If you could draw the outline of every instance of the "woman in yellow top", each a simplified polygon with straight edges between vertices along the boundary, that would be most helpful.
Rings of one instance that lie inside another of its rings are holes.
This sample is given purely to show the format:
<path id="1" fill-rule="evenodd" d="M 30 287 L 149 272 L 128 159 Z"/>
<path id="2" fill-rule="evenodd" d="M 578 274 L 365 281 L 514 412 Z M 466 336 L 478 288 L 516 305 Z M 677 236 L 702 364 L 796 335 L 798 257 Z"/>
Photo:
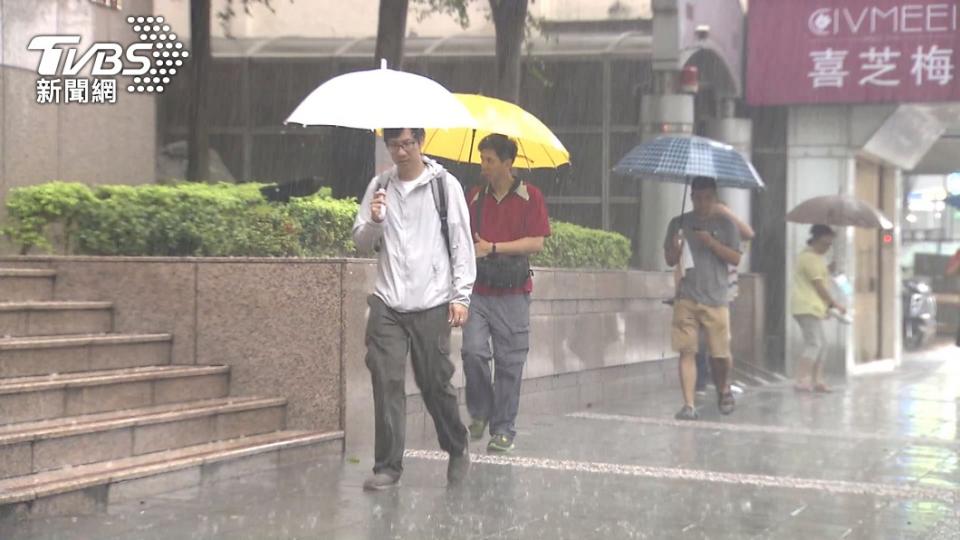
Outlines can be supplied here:
<path id="1" fill-rule="evenodd" d="M 792 314 L 802 330 L 804 345 L 795 375 L 795 389 L 799 391 L 829 392 L 830 388 L 823 382 L 823 365 L 826 349 L 823 321 L 833 308 L 845 314 L 845 308 L 834 301 L 827 287 L 830 276 L 824 255 L 829 251 L 836 236 L 834 231 L 827 225 L 812 225 L 808 247 L 797 257 L 792 292 Z"/>

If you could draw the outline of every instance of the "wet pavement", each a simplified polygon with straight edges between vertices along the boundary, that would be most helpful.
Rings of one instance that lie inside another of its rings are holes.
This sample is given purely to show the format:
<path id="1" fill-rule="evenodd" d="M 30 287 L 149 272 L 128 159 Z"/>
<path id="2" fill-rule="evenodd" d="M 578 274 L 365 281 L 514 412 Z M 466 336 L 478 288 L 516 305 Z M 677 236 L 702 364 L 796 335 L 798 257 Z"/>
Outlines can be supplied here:
<path id="1" fill-rule="evenodd" d="M 292 539 L 296 538 L 383 539 L 779 538 L 960 538 L 960 351 L 945 347 L 907 360 L 897 372 L 856 377 L 827 395 L 797 394 L 788 384 L 747 389 L 734 415 L 721 418 L 711 395 L 703 399 L 700 422 L 682 423 L 672 420 L 679 403 L 679 390 L 639 388 L 636 399 L 565 414 L 532 416 L 521 414 L 516 452 L 506 456 L 487 456 L 477 443 L 473 469 L 465 487 L 448 489 L 445 485 L 446 458 L 431 437 L 411 437 L 401 488 L 371 495 L 360 488 L 370 466 L 370 455 L 290 465 L 280 469 L 112 507 L 106 515 L 36 520 L 0 532 L 3 539 Z"/>

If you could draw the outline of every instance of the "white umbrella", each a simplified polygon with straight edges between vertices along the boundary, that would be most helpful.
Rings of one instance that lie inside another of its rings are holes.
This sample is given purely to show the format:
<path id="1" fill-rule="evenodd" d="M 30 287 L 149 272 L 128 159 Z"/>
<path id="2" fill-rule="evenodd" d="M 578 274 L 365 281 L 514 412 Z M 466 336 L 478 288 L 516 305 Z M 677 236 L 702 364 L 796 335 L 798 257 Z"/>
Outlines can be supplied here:
<path id="1" fill-rule="evenodd" d="M 353 72 L 338 76 L 322 84 L 310 93 L 284 122 L 289 124 L 337 126 L 372 130 L 382 128 L 476 128 L 476 122 L 462 103 L 450 92 L 440 84 L 428 78 L 410 73 L 387 69 L 385 60 L 380 69 Z"/>
<path id="2" fill-rule="evenodd" d="M 835 226 L 850 226 L 866 228 L 893 229 L 893 223 L 879 210 L 863 200 L 847 195 L 827 195 L 806 200 L 797 206 L 787 214 L 786 218 L 789 222 L 809 224 L 821 224 Z"/>

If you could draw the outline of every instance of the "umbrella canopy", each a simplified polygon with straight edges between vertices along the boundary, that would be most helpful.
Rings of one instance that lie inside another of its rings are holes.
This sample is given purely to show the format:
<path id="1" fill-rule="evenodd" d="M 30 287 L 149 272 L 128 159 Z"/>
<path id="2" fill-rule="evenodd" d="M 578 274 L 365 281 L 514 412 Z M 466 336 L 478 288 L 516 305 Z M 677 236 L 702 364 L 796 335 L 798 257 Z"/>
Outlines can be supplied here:
<path id="1" fill-rule="evenodd" d="M 284 123 L 308 126 L 325 125 L 364 129 L 417 127 L 432 128 L 474 127 L 476 122 L 461 102 L 450 92 L 438 83 L 428 78 L 409 73 L 387 69 L 384 64 L 380 69 L 353 72 L 338 76 L 322 84 L 311 92 L 296 108 Z"/>
<path id="2" fill-rule="evenodd" d="M 615 173 L 628 177 L 686 184 L 692 177 L 703 176 L 715 179 L 719 187 L 727 187 L 751 189 L 763 189 L 765 185 L 753 166 L 744 156 L 731 146 L 711 139 L 695 136 L 660 136 L 653 140 L 639 145 L 622 158 L 613 169 Z"/>
<path id="3" fill-rule="evenodd" d="M 519 168 L 554 168 L 570 162 L 569 153 L 562 143 L 546 125 L 535 116 L 515 104 L 486 96 L 467 94 L 453 94 L 467 109 L 476 122 L 476 128 L 434 129 L 427 130 L 423 153 L 464 163 L 480 164 L 480 154 L 476 147 L 483 138 L 492 133 L 498 133 L 513 138 L 518 144 L 518 155 L 514 163 Z"/>
<path id="4" fill-rule="evenodd" d="M 854 197 L 846 195 L 829 195 L 812 198 L 803 202 L 790 211 L 786 217 L 789 222 L 809 224 L 821 224 L 833 226 L 851 226 L 865 228 L 893 229 L 893 223 L 876 208 L 866 202 Z"/>

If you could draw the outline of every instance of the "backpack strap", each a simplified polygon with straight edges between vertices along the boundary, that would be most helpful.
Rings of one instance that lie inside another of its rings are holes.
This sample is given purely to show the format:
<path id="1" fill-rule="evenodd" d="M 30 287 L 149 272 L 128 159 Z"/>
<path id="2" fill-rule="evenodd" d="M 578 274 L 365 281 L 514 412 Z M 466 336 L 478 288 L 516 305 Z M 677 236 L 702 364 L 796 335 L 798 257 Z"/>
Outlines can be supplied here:
<path id="1" fill-rule="evenodd" d="M 444 172 L 430 179 L 430 185 L 435 205 L 439 216 L 441 227 L 441 232 L 447 249 L 448 255 L 452 257 L 452 252 L 450 244 L 445 180 L 446 173 Z M 391 177 L 387 175 L 386 179 L 378 184 L 378 189 L 382 189 L 386 190 L 389 185 Z M 375 251 L 379 251 L 380 243 L 374 246 Z"/>
<path id="2" fill-rule="evenodd" d="M 452 252 L 450 244 L 447 208 L 447 202 L 445 182 L 446 178 L 446 173 L 441 173 L 431 179 L 430 183 L 436 209 L 439 215 L 442 235 L 448 252 L 448 256 L 452 257 Z"/>

